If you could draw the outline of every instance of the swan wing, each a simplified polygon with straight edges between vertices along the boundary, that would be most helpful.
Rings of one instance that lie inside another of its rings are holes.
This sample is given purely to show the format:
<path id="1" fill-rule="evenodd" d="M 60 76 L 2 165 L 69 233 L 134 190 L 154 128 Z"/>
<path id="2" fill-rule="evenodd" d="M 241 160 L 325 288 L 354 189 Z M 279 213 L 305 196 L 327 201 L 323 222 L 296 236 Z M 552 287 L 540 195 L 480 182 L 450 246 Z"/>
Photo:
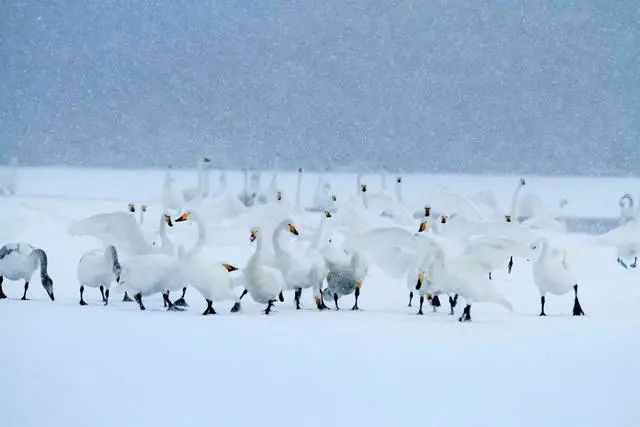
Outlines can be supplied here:
<path id="1" fill-rule="evenodd" d="M 140 227 L 134 217 L 128 213 L 120 212 L 107 213 L 99 214 L 86 218 L 75 223 L 70 226 L 68 231 L 73 236 L 91 236 L 96 238 L 102 242 L 105 246 L 112 245 L 119 249 L 118 250 L 131 255 L 137 255 L 148 253 L 151 249 L 150 245 L 145 239 Z"/>

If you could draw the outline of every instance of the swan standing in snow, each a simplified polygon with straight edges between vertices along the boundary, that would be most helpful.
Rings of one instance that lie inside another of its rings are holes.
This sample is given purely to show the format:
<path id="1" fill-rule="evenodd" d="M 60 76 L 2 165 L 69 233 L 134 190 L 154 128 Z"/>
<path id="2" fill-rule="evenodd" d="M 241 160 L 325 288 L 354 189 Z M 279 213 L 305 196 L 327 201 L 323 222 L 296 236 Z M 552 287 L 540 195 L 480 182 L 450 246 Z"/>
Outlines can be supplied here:
<path id="1" fill-rule="evenodd" d="M 268 316 L 277 298 L 283 303 L 284 299 L 283 292 L 285 288 L 285 282 L 281 272 L 277 269 L 269 266 L 265 263 L 265 256 L 264 252 L 265 246 L 263 234 L 259 228 L 255 228 L 251 231 L 250 238 L 251 242 L 256 241 L 257 245 L 256 250 L 250 259 L 243 271 L 245 285 L 245 289 L 257 303 L 268 304 L 264 312 Z"/>
<path id="2" fill-rule="evenodd" d="M 202 315 L 217 314 L 213 307 L 213 301 L 221 301 L 230 300 L 236 302 L 230 312 L 238 312 L 240 309 L 240 299 L 232 290 L 230 272 L 238 270 L 237 268 L 229 264 L 212 262 L 202 257 L 198 256 L 206 240 L 206 229 L 200 217 L 196 213 L 186 212 L 174 221 L 177 223 L 192 219 L 197 224 L 198 230 L 198 241 L 192 250 L 183 257 L 181 261 L 184 265 L 186 279 L 191 286 L 197 289 L 207 302 L 207 308 Z"/>
<path id="3" fill-rule="evenodd" d="M 114 281 L 118 282 L 120 279 L 121 268 L 116 249 L 112 244 L 103 250 L 96 250 L 85 253 L 80 259 L 78 264 L 77 275 L 80 286 L 80 305 L 87 305 L 83 298 L 83 295 L 85 286 L 92 287 L 99 287 L 104 305 L 107 305 L 110 291 L 111 283 Z"/>
<path id="4" fill-rule="evenodd" d="M 561 295 L 565 294 L 573 289 L 575 294 L 573 312 L 574 316 L 585 315 L 578 300 L 578 286 L 577 281 L 567 266 L 565 256 L 560 256 L 552 253 L 547 238 L 540 238 L 531 245 L 532 250 L 540 252 L 539 257 L 534 261 L 533 272 L 534 282 L 540 292 L 541 298 L 541 311 L 540 316 L 546 316 L 545 309 L 545 294 L 550 293 L 557 295 Z"/>
<path id="5" fill-rule="evenodd" d="M 41 284 L 53 302 L 54 301 L 53 282 L 47 271 L 47 256 L 44 250 L 36 248 L 26 243 L 8 243 L 0 248 L 0 299 L 7 298 L 2 289 L 3 278 L 5 277 L 11 280 L 25 280 L 24 293 L 21 300 L 27 300 L 27 292 L 31 278 L 36 269 L 40 266 Z"/>
<path id="6" fill-rule="evenodd" d="M 327 287 L 324 291 L 326 298 L 333 298 L 336 310 L 339 310 L 338 299 L 342 296 L 348 295 L 354 292 L 354 304 L 351 310 L 359 310 L 358 301 L 362 284 L 367 273 L 367 268 L 360 254 L 356 253 L 350 255 L 350 260 L 349 264 L 336 264 L 329 261 L 329 271 L 327 277 Z"/>

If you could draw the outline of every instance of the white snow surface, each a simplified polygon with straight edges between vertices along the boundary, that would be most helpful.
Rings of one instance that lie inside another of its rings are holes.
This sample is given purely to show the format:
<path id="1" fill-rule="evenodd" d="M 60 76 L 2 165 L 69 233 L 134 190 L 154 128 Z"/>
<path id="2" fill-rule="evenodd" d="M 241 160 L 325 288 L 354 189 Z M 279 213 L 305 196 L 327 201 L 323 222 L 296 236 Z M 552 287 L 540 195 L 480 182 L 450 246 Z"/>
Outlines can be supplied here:
<path id="1" fill-rule="evenodd" d="M 477 303 L 472 308 L 473 322 L 462 324 L 449 314 L 445 296 L 440 312 L 419 316 L 408 305 L 405 281 L 391 279 L 373 267 L 362 288 L 359 313 L 350 311 L 352 296 L 343 297 L 340 311 L 316 312 L 310 291 L 303 292 L 303 310 L 296 312 L 291 291 L 270 317 L 260 313 L 264 307 L 245 297 L 241 313 L 228 313 L 232 303 L 214 303 L 218 316 L 201 316 L 206 304 L 194 288 L 186 293 L 191 307 L 185 312 L 166 312 L 159 296 L 145 299 L 146 311 L 141 313 L 135 303 L 124 303 L 114 289 L 109 307 L 101 305 L 99 292 L 91 287 L 84 292 L 89 306 L 78 306 L 77 262 L 83 252 L 100 246 L 90 237 L 71 237 L 66 230 L 72 222 L 97 213 L 125 209 L 129 201 L 150 204 L 146 222 L 155 228 L 163 171 L 89 170 L 22 168 L 17 196 L 0 198 L 0 243 L 23 241 L 47 250 L 56 299 L 51 303 L 35 274 L 29 293 L 31 301 L 19 301 L 23 283 L 4 281 L 3 288 L 9 299 L 0 300 L 0 426 L 222 425 L 387 426 L 391 425 L 592 426 L 640 426 L 640 362 L 640 270 L 624 270 L 616 264 L 614 250 L 583 245 L 579 236 L 567 236 L 571 251 L 570 262 L 580 282 L 580 302 L 587 315 L 582 318 L 571 317 L 573 295 L 547 296 L 547 318 L 539 318 L 539 294 L 532 281 L 531 264 L 517 259 L 512 276 L 501 270 L 493 275 L 497 285 L 514 306 L 514 313 L 496 305 Z M 528 178 L 527 188 L 552 205 L 567 197 L 569 212 L 587 215 L 618 215 L 618 199 L 623 192 L 640 192 L 638 178 Z M 518 177 L 434 176 L 406 175 L 404 193 L 411 208 L 420 209 L 428 192 L 439 185 L 467 194 L 492 188 L 506 210 Z M 241 268 L 254 249 L 247 241 L 246 246 L 218 248 L 210 253 Z M 330 180 L 342 201 L 353 195 L 354 175 L 330 175 Z M 306 174 L 304 180 L 304 201 L 310 204 L 317 177 Z M 175 171 L 178 186 L 194 182 L 194 171 Z M 295 174 L 279 174 L 285 191 L 293 195 Z M 241 173 L 230 173 L 230 189 L 240 191 Z M 378 175 L 367 178 L 372 186 L 379 183 Z M 268 185 L 269 173 L 261 180 Z"/>

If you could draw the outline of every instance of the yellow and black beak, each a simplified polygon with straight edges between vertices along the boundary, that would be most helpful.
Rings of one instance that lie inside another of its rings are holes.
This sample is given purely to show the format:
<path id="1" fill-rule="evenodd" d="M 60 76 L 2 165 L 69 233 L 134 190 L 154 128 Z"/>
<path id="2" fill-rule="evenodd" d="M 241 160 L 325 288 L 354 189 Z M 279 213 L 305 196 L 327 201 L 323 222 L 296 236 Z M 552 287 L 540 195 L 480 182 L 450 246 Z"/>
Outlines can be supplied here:
<path id="1" fill-rule="evenodd" d="M 166 214 L 164 216 L 166 224 L 170 227 L 173 227 L 173 223 L 171 218 L 170 215 Z"/>
<path id="2" fill-rule="evenodd" d="M 290 223 L 288 226 L 288 231 L 293 234 L 297 236 L 299 235 L 299 233 L 295 226 L 295 225 Z"/>
<path id="3" fill-rule="evenodd" d="M 254 242 L 257 238 L 257 230 L 252 230 L 250 234 L 250 242 Z"/>
<path id="4" fill-rule="evenodd" d="M 504 216 L 507 223 L 511 223 L 512 221 L 512 216 L 508 214 Z"/>
<path id="5" fill-rule="evenodd" d="M 175 219 L 175 222 L 180 222 L 187 221 L 190 217 L 190 213 L 188 212 L 184 212 L 181 216 Z"/>
<path id="6" fill-rule="evenodd" d="M 363 184 L 361 186 L 361 190 L 362 192 L 366 192 L 367 190 L 367 185 Z"/>
<path id="7" fill-rule="evenodd" d="M 422 272 L 421 271 L 418 275 L 418 277 L 416 285 L 416 290 L 419 290 L 422 286 L 424 282 L 424 273 Z"/>
<path id="8" fill-rule="evenodd" d="M 224 263 L 223 265 L 225 269 L 229 272 L 237 271 L 238 269 L 238 268 L 230 264 Z"/>
<path id="9" fill-rule="evenodd" d="M 143 204 L 141 207 L 142 212 L 146 212 L 147 210 L 147 205 Z"/>
<path id="10" fill-rule="evenodd" d="M 426 221 L 422 221 L 420 225 L 418 231 L 419 232 L 423 232 L 427 230 L 428 228 L 428 222 Z"/>

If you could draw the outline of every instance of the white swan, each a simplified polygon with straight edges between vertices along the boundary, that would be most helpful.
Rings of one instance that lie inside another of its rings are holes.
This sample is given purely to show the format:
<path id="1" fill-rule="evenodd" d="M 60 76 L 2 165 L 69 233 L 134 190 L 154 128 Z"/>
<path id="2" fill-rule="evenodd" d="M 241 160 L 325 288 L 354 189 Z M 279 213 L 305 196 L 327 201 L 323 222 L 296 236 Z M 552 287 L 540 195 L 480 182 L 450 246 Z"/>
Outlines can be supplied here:
<path id="1" fill-rule="evenodd" d="M 197 177 L 198 181 L 196 186 L 184 189 L 182 192 L 182 197 L 185 202 L 189 202 L 201 198 L 207 198 L 209 191 L 209 177 L 207 164 L 210 163 L 210 159 L 206 157 L 202 157 L 198 159 L 197 166 Z"/>
<path id="2" fill-rule="evenodd" d="M 577 280 L 568 268 L 566 261 L 566 254 L 561 256 L 552 252 L 549 246 L 549 241 L 545 238 L 540 238 L 531 245 L 531 249 L 541 253 L 534 262 L 533 271 L 534 282 L 540 292 L 541 298 L 541 311 L 540 316 L 545 316 L 545 295 L 548 293 L 559 295 L 565 294 L 573 289 L 575 294 L 573 312 L 574 316 L 584 315 L 577 296 L 578 288 Z"/>
<path id="3" fill-rule="evenodd" d="M 36 248 L 26 243 L 8 243 L 0 248 L 0 299 L 7 298 L 2 289 L 3 278 L 5 277 L 11 280 L 25 280 L 24 293 L 21 300 L 27 300 L 27 292 L 31 278 L 36 269 L 40 267 L 41 282 L 43 287 L 52 301 L 54 301 L 53 282 L 47 271 L 47 256 L 44 250 Z"/>
<path id="4" fill-rule="evenodd" d="M 264 314 L 269 314 L 275 302 L 278 298 L 282 303 L 284 300 L 283 292 L 285 288 L 285 282 L 281 272 L 277 269 L 269 266 L 265 263 L 264 247 L 265 243 L 263 234 L 259 228 L 255 228 L 251 231 L 250 240 L 257 242 L 256 250 L 249 260 L 243 271 L 245 289 L 257 303 L 267 304 Z"/>
<path id="5" fill-rule="evenodd" d="M 632 194 L 626 193 L 621 197 L 619 201 L 620 211 L 620 217 L 622 221 L 628 221 L 634 218 L 636 213 L 634 207 L 634 200 Z"/>
<path id="6" fill-rule="evenodd" d="M 177 190 L 173 184 L 174 180 L 171 175 L 169 170 L 166 170 L 165 177 L 163 183 L 161 195 L 161 200 L 163 212 L 173 212 L 177 213 L 182 209 L 185 202 L 181 194 Z"/>
<path id="7" fill-rule="evenodd" d="M 233 290 L 231 284 L 231 278 L 229 273 L 238 269 L 230 264 L 214 262 L 199 255 L 206 239 L 206 229 L 200 217 L 194 212 L 186 212 L 174 221 L 177 223 L 191 219 L 197 224 L 198 230 L 198 241 L 192 250 L 189 251 L 181 260 L 184 266 L 186 279 L 191 286 L 197 289 L 207 302 L 207 307 L 203 315 L 216 314 L 213 305 L 213 301 L 234 301 L 235 303 L 230 312 L 236 312 L 240 310 L 240 300 Z"/>
<path id="8" fill-rule="evenodd" d="M 637 264 L 637 259 L 640 254 L 640 218 L 636 217 L 608 232 L 593 238 L 593 243 L 598 245 L 611 246 L 616 250 L 617 257 L 617 261 L 624 269 L 632 268 L 636 268 Z M 629 263 L 628 259 L 633 259 L 633 262 Z"/>
<path id="9" fill-rule="evenodd" d="M 91 287 L 99 287 L 104 304 L 107 305 L 110 291 L 111 283 L 114 281 L 118 282 L 120 279 L 121 267 L 119 262 L 116 248 L 111 245 L 102 250 L 95 250 L 87 252 L 81 257 L 78 264 L 77 273 L 78 282 L 80 286 L 80 305 L 87 305 L 83 298 L 84 289 L 86 286 Z"/>

